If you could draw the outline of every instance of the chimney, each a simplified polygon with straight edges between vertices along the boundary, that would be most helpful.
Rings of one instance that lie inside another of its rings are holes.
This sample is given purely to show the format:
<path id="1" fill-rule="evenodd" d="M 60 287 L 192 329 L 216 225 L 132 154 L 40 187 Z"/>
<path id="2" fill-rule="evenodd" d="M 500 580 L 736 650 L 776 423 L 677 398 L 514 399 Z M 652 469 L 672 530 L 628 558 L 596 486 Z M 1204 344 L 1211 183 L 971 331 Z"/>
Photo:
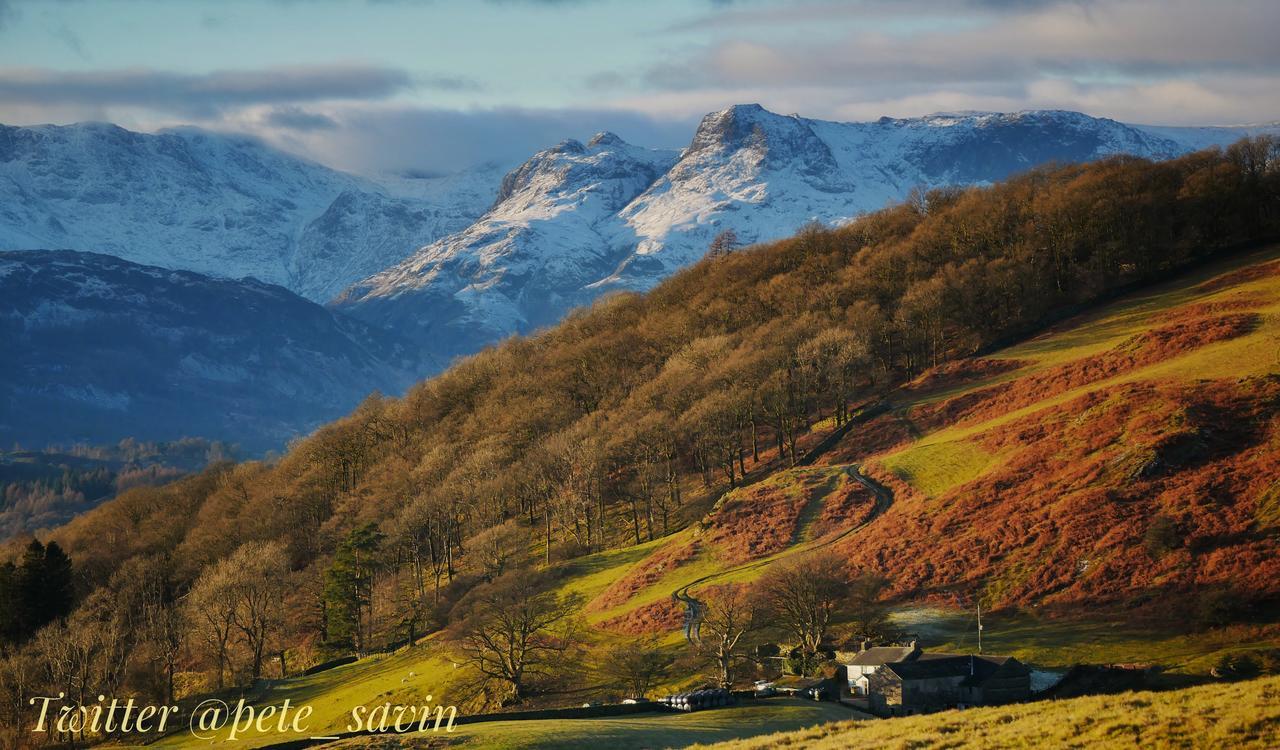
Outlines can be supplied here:
<path id="1" fill-rule="evenodd" d="M 870 642 L 868 638 L 862 638 L 860 645 L 860 652 L 864 652 L 868 650 L 869 646 L 869 642 Z"/>

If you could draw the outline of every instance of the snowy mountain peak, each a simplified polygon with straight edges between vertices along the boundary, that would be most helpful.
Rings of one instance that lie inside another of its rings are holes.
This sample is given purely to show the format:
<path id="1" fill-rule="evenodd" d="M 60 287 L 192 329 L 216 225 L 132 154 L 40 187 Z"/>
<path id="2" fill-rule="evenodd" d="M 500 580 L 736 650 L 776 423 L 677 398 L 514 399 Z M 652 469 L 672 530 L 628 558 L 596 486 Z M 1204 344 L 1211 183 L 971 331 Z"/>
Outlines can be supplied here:
<path id="1" fill-rule="evenodd" d="M 791 170 L 819 189 L 827 191 L 847 190 L 849 186 L 838 174 L 838 167 L 828 146 L 814 131 L 809 120 L 794 116 L 785 116 L 768 111 L 758 104 L 742 104 L 707 115 L 701 122 L 690 145 L 671 175 L 677 180 L 697 179 L 697 173 L 710 168 L 723 168 L 727 161 L 736 161 L 729 168 L 737 179 L 766 170 Z"/>
<path id="2" fill-rule="evenodd" d="M 271 148 L 251 137 L 219 134 L 187 127 L 146 135 L 101 122 L 66 126 L 0 127 L 0 250 L 63 248 L 102 252 L 136 262 L 227 277 L 251 276 L 284 286 L 315 301 L 326 301 L 340 290 L 402 258 L 411 248 L 465 228 L 491 204 L 501 169 L 493 168 L 417 182 L 427 184 L 392 186 L 345 174 Z"/>
<path id="3" fill-rule="evenodd" d="M 676 152 L 634 147 L 613 134 L 602 133 L 585 144 L 570 139 L 538 153 L 504 177 L 495 205 L 478 221 L 464 231 L 429 244 L 397 264 L 347 290 L 334 304 L 430 343 L 433 353 L 446 356 L 474 351 L 476 340 L 488 341 L 557 321 L 565 310 L 594 296 L 586 287 L 610 272 L 621 258 L 612 238 L 617 213 L 667 171 L 677 158 Z"/>
<path id="4" fill-rule="evenodd" d="M 611 133 L 600 133 L 585 145 L 575 139 L 569 139 L 538 153 L 503 178 L 496 200 L 489 215 L 512 215 L 512 211 L 524 211 L 538 204 L 561 202 L 586 193 L 597 194 L 609 204 L 607 210 L 616 211 L 654 179 L 660 171 L 669 166 L 674 156 L 671 152 L 632 146 Z M 597 189 L 605 182 L 622 183 L 639 186 L 606 191 Z"/>
<path id="5" fill-rule="evenodd" d="M 1032 111 L 1011 113 L 957 112 L 856 123 L 829 122 L 776 114 L 757 104 L 740 104 L 706 115 L 680 157 L 633 146 L 605 132 L 584 144 L 571 140 L 539 153 L 507 176 L 492 210 L 467 230 L 428 245 L 403 262 L 352 287 L 337 304 L 364 320 L 390 326 L 416 338 L 443 358 L 475 350 L 485 343 L 556 321 L 566 310 L 611 289 L 647 289 L 678 269 L 701 258 L 716 235 L 730 228 L 744 244 L 786 237 L 811 220 L 836 225 L 903 198 L 912 187 L 989 183 L 1049 161 L 1086 161 L 1121 152 L 1159 159 L 1215 143 L 1231 142 L 1247 133 L 1239 130 L 1138 127 L 1072 112 Z"/>
<path id="6" fill-rule="evenodd" d="M 758 104 L 743 104 L 734 106 L 706 115 L 701 121 L 687 150 L 686 155 L 714 149 L 767 148 L 771 142 L 780 138 L 785 139 L 806 129 L 802 118 L 779 115 L 769 111 Z"/>
<path id="7" fill-rule="evenodd" d="M 591 148 L 610 146 L 628 145 L 624 140 L 612 132 L 607 131 L 603 131 L 594 135 L 588 142 L 587 146 Z"/>

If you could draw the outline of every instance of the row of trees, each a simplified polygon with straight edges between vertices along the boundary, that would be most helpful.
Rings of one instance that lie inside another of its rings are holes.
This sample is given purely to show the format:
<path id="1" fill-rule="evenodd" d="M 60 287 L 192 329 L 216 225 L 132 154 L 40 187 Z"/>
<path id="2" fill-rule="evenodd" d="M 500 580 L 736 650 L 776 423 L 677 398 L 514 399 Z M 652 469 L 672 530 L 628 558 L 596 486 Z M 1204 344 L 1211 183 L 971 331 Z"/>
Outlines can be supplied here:
<path id="1" fill-rule="evenodd" d="M 681 667 L 704 668 L 707 676 L 727 688 L 738 683 L 745 669 L 759 670 L 761 653 L 776 653 L 762 647 L 780 642 L 788 648 L 787 667 L 798 674 L 814 674 L 835 639 L 883 638 L 886 633 L 887 606 L 880 600 L 888 581 L 870 573 L 854 575 L 835 557 L 813 554 L 773 566 L 756 584 L 715 587 L 700 604 L 705 610 L 694 649 L 695 663 L 678 664 L 677 655 L 648 638 L 607 650 L 597 664 L 601 684 L 625 687 L 625 697 L 643 697 L 663 681 L 678 674 Z M 591 637 L 577 619 L 583 601 L 577 595 L 561 593 L 554 575 L 518 569 L 477 587 L 454 608 L 452 633 L 462 665 L 474 670 L 473 691 L 463 697 L 486 696 L 501 704 L 519 703 L 535 691 L 559 687 L 566 678 L 592 677 L 578 666 Z"/>
<path id="2" fill-rule="evenodd" d="M 209 579 L 250 542 L 277 542 L 272 565 L 285 570 L 289 586 L 278 618 L 262 619 L 244 599 L 227 634 L 228 655 L 220 658 L 217 632 L 192 654 L 190 667 L 247 682 L 283 651 L 301 666 L 312 643 L 327 643 L 329 651 L 367 651 L 467 618 L 455 607 L 474 582 L 501 578 L 503 549 L 532 551 L 545 568 L 574 555 L 657 537 L 705 512 L 709 500 L 751 471 L 797 460 L 805 432 L 819 419 L 845 420 L 858 404 L 934 365 L 1017 336 L 1127 285 L 1148 281 L 1239 244 L 1280 235 L 1280 147 L 1274 139 L 1259 138 L 1161 163 L 1126 158 L 1036 170 L 989 188 L 929 191 L 836 230 L 807 227 L 795 237 L 771 245 L 715 254 L 642 295 L 615 295 L 533 337 L 513 339 L 461 362 L 398 399 L 371 398 L 353 413 L 299 442 L 277 461 L 217 466 L 167 486 L 134 488 L 53 533 L 75 559 L 82 609 L 67 619 L 79 628 L 123 627 L 139 643 L 157 640 L 140 603 L 116 624 L 89 604 L 119 593 L 121 573 L 138 565 L 164 568 L 156 606 L 192 618 L 190 600 L 212 584 Z M 138 685 L 164 682 L 137 675 Z"/>
<path id="3" fill-rule="evenodd" d="M 12 453 L 0 450 L 0 540 L 26 536 L 38 530 L 55 527 L 122 491 L 141 485 L 159 485 L 213 464 L 234 459 L 236 449 L 223 443 L 191 438 L 168 442 L 141 442 L 127 438 L 114 445 L 92 446 L 87 445 L 51 446 L 41 450 L 25 450 L 16 445 Z"/>
<path id="4" fill-rule="evenodd" d="M 788 646 L 787 668 L 798 675 L 811 675 L 823 661 L 823 654 L 830 649 L 837 620 L 842 623 L 840 635 L 846 640 L 881 639 L 887 634 L 887 606 L 880 600 L 888 581 L 878 574 L 865 572 L 854 575 L 836 558 L 816 553 L 771 567 L 762 579 L 750 587 L 740 586 L 720 590 L 704 601 L 705 612 L 700 627 L 698 648 L 713 668 L 714 677 L 726 688 L 737 683 L 741 667 L 752 664 L 764 642 L 778 640 Z"/>

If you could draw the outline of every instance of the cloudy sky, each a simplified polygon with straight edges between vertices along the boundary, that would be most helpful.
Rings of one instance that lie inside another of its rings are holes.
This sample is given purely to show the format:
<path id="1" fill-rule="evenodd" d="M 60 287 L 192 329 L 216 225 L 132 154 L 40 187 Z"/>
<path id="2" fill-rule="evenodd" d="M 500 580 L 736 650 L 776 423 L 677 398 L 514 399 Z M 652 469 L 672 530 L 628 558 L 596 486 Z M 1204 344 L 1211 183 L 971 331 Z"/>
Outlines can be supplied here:
<path id="1" fill-rule="evenodd" d="M 516 159 L 560 140 L 609 129 L 638 144 L 684 146 L 701 114 L 735 103 L 756 101 L 776 111 L 852 121 L 962 109 L 1068 108 L 1131 122 L 1163 124 L 1232 124 L 1280 120 L 1280 1 L 1260 0 L 428 0 L 0 0 L 0 123 L 17 124 L 106 120 L 144 131 L 183 124 L 254 133 L 286 149 L 353 171 L 452 171 L 483 161 Z"/>

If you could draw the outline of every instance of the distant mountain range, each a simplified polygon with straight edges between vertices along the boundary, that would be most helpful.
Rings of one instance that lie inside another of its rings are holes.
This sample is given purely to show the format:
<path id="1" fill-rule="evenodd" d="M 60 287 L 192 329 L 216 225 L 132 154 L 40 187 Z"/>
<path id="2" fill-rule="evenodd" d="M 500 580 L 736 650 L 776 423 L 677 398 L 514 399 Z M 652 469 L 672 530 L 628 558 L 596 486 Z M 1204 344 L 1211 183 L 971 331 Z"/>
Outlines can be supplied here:
<path id="1" fill-rule="evenodd" d="M 732 229 L 742 244 L 788 237 L 808 221 L 837 225 L 904 198 L 912 188 L 989 183 L 1046 162 L 1078 162 L 1122 153 L 1164 160 L 1209 145 L 1231 143 L 1255 128 L 1146 128 L 1064 111 L 946 114 L 862 123 L 836 123 L 775 114 L 757 105 L 740 105 L 707 115 L 681 154 L 641 149 L 605 132 L 585 145 L 571 139 L 538 154 L 506 178 L 495 205 L 469 229 L 429 244 L 399 263 L 351 287 L 336 301 L 338 308 L 375 325 L 390 326 L 444 358 L 556 321 L 568 310 L 613 289 L 644 290 L 703 256 L 716 234 Z"/>
<path id="2" fill-rule="evenodd" d="M 0 338 L 6 356 L 0 358 L 0 445 L 38 447 L 53 443 L 109 444 L 128 434 L 161 441 L 196 435 L 238 443 L 253 453 L 281 447 L 292 437 L 351 411 L 373 389 L 398 394 L 425 368 L 417 353 L 389 334 L 330 311 L 283 288 L 250 279 L 236 281 L 136 264 L 99 253 L 42 252 L 0 252 Z"/>
<path id="3" fill-rule="evenodd" d="M 348 285 L 403 259 L 412 249 L 467 227 L 491 205 L 504 169 L 493 165 L 439 179 L 374 181 L 345 174 L 265 146 L 254 139 L 183 129 L 145 135 L 103 123 L 68 126 L 0 127 L 0 250 L 63 249 L 107 253 L 130 261 L 235 278 L 249 276 L 287 288 L 314 301 L 325 302 Z"/>
<path id="4" fill-rule="evenodd" d="M 254 139 L 183 129 L 145 135 L 102 124 L 0 128 L 0 249 L 33 251 L 0 255 L 0 341 L 8 355 L 0 365 L 0 441 L 47 442 L 167 439 L 189 434 L 241 443 L 249 450 L 280 446 L 289 437 L 346 411 L 374 388 L 393 392 L 498 339 L 554 323 L 572 308 L 613 290 L 644 290 L 701 257 L 718 234 L 731 229 L 743 245 L 785 237 L 811 220 L 836 225 L 903 198 L 913 188 L 988 183 L 1046 162 L 1084 161 L 1122 153 L 1161 159 L 1280 127 L 1188 128 L 1134 126 L 1072 112 L 961 113 L 860 123 L 836 123 L 775 114 L 755 105 L 740 105 L 706 115 L 683 151 L 649 150 L 603 132 L 585 143 L 567 139 L 510 171 L 496 164 L 437 178 L 374 180 L 348 175 L 267 147 Z"/>

